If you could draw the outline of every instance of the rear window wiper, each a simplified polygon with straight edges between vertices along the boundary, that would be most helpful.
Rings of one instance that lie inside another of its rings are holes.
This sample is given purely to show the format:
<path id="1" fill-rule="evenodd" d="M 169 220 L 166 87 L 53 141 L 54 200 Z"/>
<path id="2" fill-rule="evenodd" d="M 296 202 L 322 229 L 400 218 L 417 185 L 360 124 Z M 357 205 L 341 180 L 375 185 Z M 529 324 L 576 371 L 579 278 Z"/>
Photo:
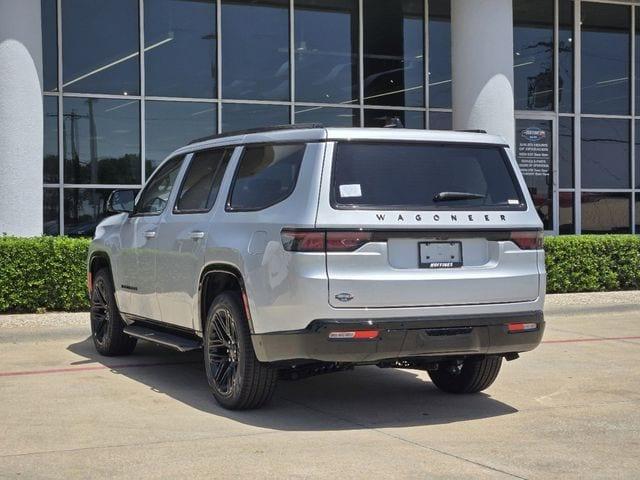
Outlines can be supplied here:
<path id="1" fill-rule="evenodd" d="M 481 199 L 486 197 L 486 195 L 478 193 L 466 192 L 457 192 L 446 191 L 435 194 L 433 201 L 440 201 L 461 200 L 474 199 Z"/>

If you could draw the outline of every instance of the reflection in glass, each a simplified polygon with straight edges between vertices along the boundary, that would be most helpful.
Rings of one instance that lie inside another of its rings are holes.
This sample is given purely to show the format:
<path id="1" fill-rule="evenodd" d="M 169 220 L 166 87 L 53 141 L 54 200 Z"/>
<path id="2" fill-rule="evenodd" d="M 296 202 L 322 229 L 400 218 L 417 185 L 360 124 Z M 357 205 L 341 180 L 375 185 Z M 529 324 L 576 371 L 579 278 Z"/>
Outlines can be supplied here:
<path id="1" fill-rule="evenodd" d="M 212 103 L 153 101 L 147 100 L 145 106 L 146 149 L 145 174 L 147 179 L 155 169 L 170 153 L 196 139 L 217 133 L 217 105 Z"/>
<path id="2" fill-rule="evenodd" d="M 122 100 L 87 98 L 76 98 L 64 97 L 64 137 L 65 166 L 64 175 L 65 183 L 76 183 L 137 184 L 141 182 L 140 148 L 140 125 L 139 102 L 134 100 Z"/>
<path id="3" fill-rule="evenodd" d="M 327 107 L 301 106 L 297 106 L 295 112 L 295 123 L 319 123 L 327 127 L 360 127 L 359 109 Z"/>
<path id="4" fill-rule="evenodd" d="M 247 129 L 290 124 L 290 118 L 289 107 L 280 105 L 250 104 L 231 104 L 227 103 L 222 105 L 222 131 L 224 132 Z"/>
<path id="5" fill-rule="evenodd" d="M 419 107 L 424 106 L 424 2 L 416 0 L 397 0 L 393 2 L 386 0 L 365 0 L 363 4 L 364 50 L 364 104 Z"/>
<path id="6" fill-rule="evenodd" d="M 48 96 L 43 96 L 43 115 L 44 113 L 43 126 L 44 136 L 43 151 L 44 183 L 58 183 L 59 179 L 59 160 L 58 137 L 58 97 Z"/>
<path id="7" fill-rule="evenodd" d="M 73 236 L 93 236 L 95 228 L 100 221 L 108 215 L 106 208 L 108 198 L 112 191 L 111 189 L 98 189 L 68 188 L 64 190 L 64 235 Z"/>
<path id="8" fill-rule="evenodd" d="M 296 100 L 306 102 L 347 103 L 358 103 L 358 8 L 356 0 L 295 0 L 295 54 Z"/>
<path id="9" fill-rule="evenodd" d="M 610 119 L 582 118 L 581 147 L 581 175 L 583 188 L 630 188 L 630 128 L 628 120 Z"/>
<path id="10" fill-rule="evenodd" d="M 587 234 L 592 233 L 596 234 L 603 233 L 628 233 L 631 231 L 630 212 L 630 195 L 626 193 L 591 193 L 583 192 L 581 208 L 582 210 L 582 233 Z"/>
<path id="11" fill-rule="evenodd" d="M 57 73 L 58 64 L 57 59 L 57 11 L 56 0 L 41 0 L 42 45 L 43 81 L 43 91 L 57 91 L 58 76 Z"/>
<path id="12" fill-rule="evenodd" d="M 424 112 L 416 111 L 391 110 L 366 109 L 364 115 L 364 127 L 384 127 L 395 123 L 398 119 L 402 127 L 414 129 L 425 129 L 425 121 Z"/>
<path id="13" fill-rule="evenodd" d="M 514 76 L 515 110 L 552 110 L 554 85 L 553 72 L 553 42 L 554 0 L 539 0 L 535 2 L 528 0 L 514 0 L 513 5 L 514 27 Z"/>
<path id="14" fill-rule="evenodd" d="M 144 15 L 145 19 L 145 45 L 146 95 L 159 96 L 205 98 L 213 98 L 216 94 L 216 11 L 215 0 L 155 0 L 145 3 Z"/>
<path id="15" fill-rule="evenodd" d="M 640 193 L 636 193 L 635 198 L 635 229 L 636 234 L 640 234 Z"/>
<path id="16" fill-rule="evenodd" d="M 636 7 L 635 12 L 635 30 L 634 34 L 635 48 L 635 66 L 636 70 L 635 72 L 636 78 L 635 82 L 636 86 L 635 93 L 635 110 L 637 116 L 640 112 L 640 45 L 640 9 Z"/>
<path id="17" fill-rule="evenodd" d="M 429 0 L 429 71 L 428 75 L 429 83 L 429 108 L 451 108 L 452 103 L 451 90 L 452 85 L 451 60 L 451 0 Z"/>
<path id="18" fill-rule="evenodd" d="M 559 234 L 575 234 L 574 198 L 574 192 L 559 192 Z"/>
<path id="19" fill-rule="evenodd" d="M 46 235 L 57 235 L 60 233 L 59 217 L 59 211 L 60 207 L 59 202 L 59 189 L 55 188 L 44 188 L 43 193 L 43 233 Z"/>
<path id="20" fill-rule="evenodd" d="M 640 120 L 635 120 L 635 129 L 636 127 L 635 142 L 635 184 L 636 188 L 640 188 Z"/>
<path id="21" fill-rule="evenodd" d="M 429 130 L 452 130 L 452 112 L 429 111 Z"/>
<path id="22" fill-rule="evenodd" d="M 559 78 L 559 86 L 558 99 L 560 112 L 567 113 L 573 112 L 573 100 L 574 62 L 574 0 L 559 0 L 559 31 L 558 46 L 559 56 L 558 60 Z"/>
<path id="23" fill-rule="evenodd" d="M 560 188 L 574 188 L 574 163 L 573 159 L 574 147 L 574 141 L 573 118 L 569 117 L 560 117 L 558 125 L 559 135 L 559 184 Z"/>
<path id="24" fill-rule="evenodd" d="M 516 124 L 516 158 L 529 191 L 534 202 L 535 208 L 541 219 L 545 230 L 553 230 L 553 194 L 552 157 L 553 153 L 552 136 L 552 122 L 548 120 L 531 120 L 517 119 Z"/>
<path id="25" fill-rule="evenodd" d="M 224 66 L 222 70 L 222 94 L 224 98 L 231 99 L 276 100 L 284 101 L 289 100 L 289 16 L 287 0 L 222 0 L 222 62 Z"/>
<path id="26" fill-rule="evenodd" d="M 628 114 L 630 109 L 629 100 L 630 78 L 630 7 L 622 5 L 582 2 L 581 7 L 582 20 L 581 77 L 582 112 L 592 114 Z"/>
<path id="27" fill-rule="evenodd" d="M 68 92 L 122 94 L 139 94 L 139 55 L 138 0 L 62 0 L 62 25 L 64 61 L 63 68 L 64 73 L 63 90 Z"/>

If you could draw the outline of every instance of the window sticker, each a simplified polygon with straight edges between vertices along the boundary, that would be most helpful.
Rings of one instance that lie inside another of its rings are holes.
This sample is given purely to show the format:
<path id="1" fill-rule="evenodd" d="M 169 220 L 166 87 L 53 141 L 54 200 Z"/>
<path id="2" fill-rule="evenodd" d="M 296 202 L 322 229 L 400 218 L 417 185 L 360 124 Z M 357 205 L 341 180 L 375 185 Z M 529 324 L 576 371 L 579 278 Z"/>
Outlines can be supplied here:
<path id="1" fill-rule="evenodd" d="M 361 184 L 347 184 L 345 185 L 340 185 L 339 189 L 341 198 L 359 197 L 363 196 L 362 195 L 361 188 Z"/>
<path id="2" fill-rule="evenodd" d="M 515 199 L 508 199 L 508 204 L 511 205 L 517 205 L 519 204 L 519 200 Z"/>

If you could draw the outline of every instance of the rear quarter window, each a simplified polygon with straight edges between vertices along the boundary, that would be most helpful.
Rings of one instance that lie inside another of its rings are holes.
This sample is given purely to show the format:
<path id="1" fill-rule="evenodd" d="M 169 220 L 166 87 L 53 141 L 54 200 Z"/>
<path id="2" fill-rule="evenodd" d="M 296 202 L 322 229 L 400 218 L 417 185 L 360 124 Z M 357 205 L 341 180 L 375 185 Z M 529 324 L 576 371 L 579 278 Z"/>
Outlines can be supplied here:
<path id="1" fill-rule="evenodd" d="M 527 208 L 515 174 L 503 148 L 499 146 L 413 143 L 380 143 L 340 142 L 336 146 L 333 164 L 331 199 L 334 208 L 417 209 L 427 210 L 436 209 L 461 210 L 485 209 L 506 210 L 521 210 Z"/>
<path id="2" fill-rule="evenodd" d="M 287 198 L 294 190 L 297 180 L 306 145 L 302 144 L 279 144 L 274 145 L 246 146 L 243 152 L 236 171 L 228 202 L 227 210 L 234 211 L 251 211 L 260 210 L 276 204 Z"/>

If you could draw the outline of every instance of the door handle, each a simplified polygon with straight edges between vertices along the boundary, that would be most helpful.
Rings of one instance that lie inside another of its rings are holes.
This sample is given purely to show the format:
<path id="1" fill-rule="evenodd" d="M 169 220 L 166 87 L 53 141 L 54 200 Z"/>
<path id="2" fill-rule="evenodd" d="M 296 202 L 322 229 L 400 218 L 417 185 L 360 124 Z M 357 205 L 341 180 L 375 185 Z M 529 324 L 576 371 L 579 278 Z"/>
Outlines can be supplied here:
<path id="1" fill-rule="evenodd" d="M 190 237 L 194 240 L 203 239 L 205 236 L 205 232 L 201 231 L 193 231 L 190 233 Z"/>
<path id="2" fill-rule="evenodd" d="M 154 230 L 149 230 L 144 232 L 144 236 L 149 239 L 155 238 L 156 236 L 156 231 Z"/>

